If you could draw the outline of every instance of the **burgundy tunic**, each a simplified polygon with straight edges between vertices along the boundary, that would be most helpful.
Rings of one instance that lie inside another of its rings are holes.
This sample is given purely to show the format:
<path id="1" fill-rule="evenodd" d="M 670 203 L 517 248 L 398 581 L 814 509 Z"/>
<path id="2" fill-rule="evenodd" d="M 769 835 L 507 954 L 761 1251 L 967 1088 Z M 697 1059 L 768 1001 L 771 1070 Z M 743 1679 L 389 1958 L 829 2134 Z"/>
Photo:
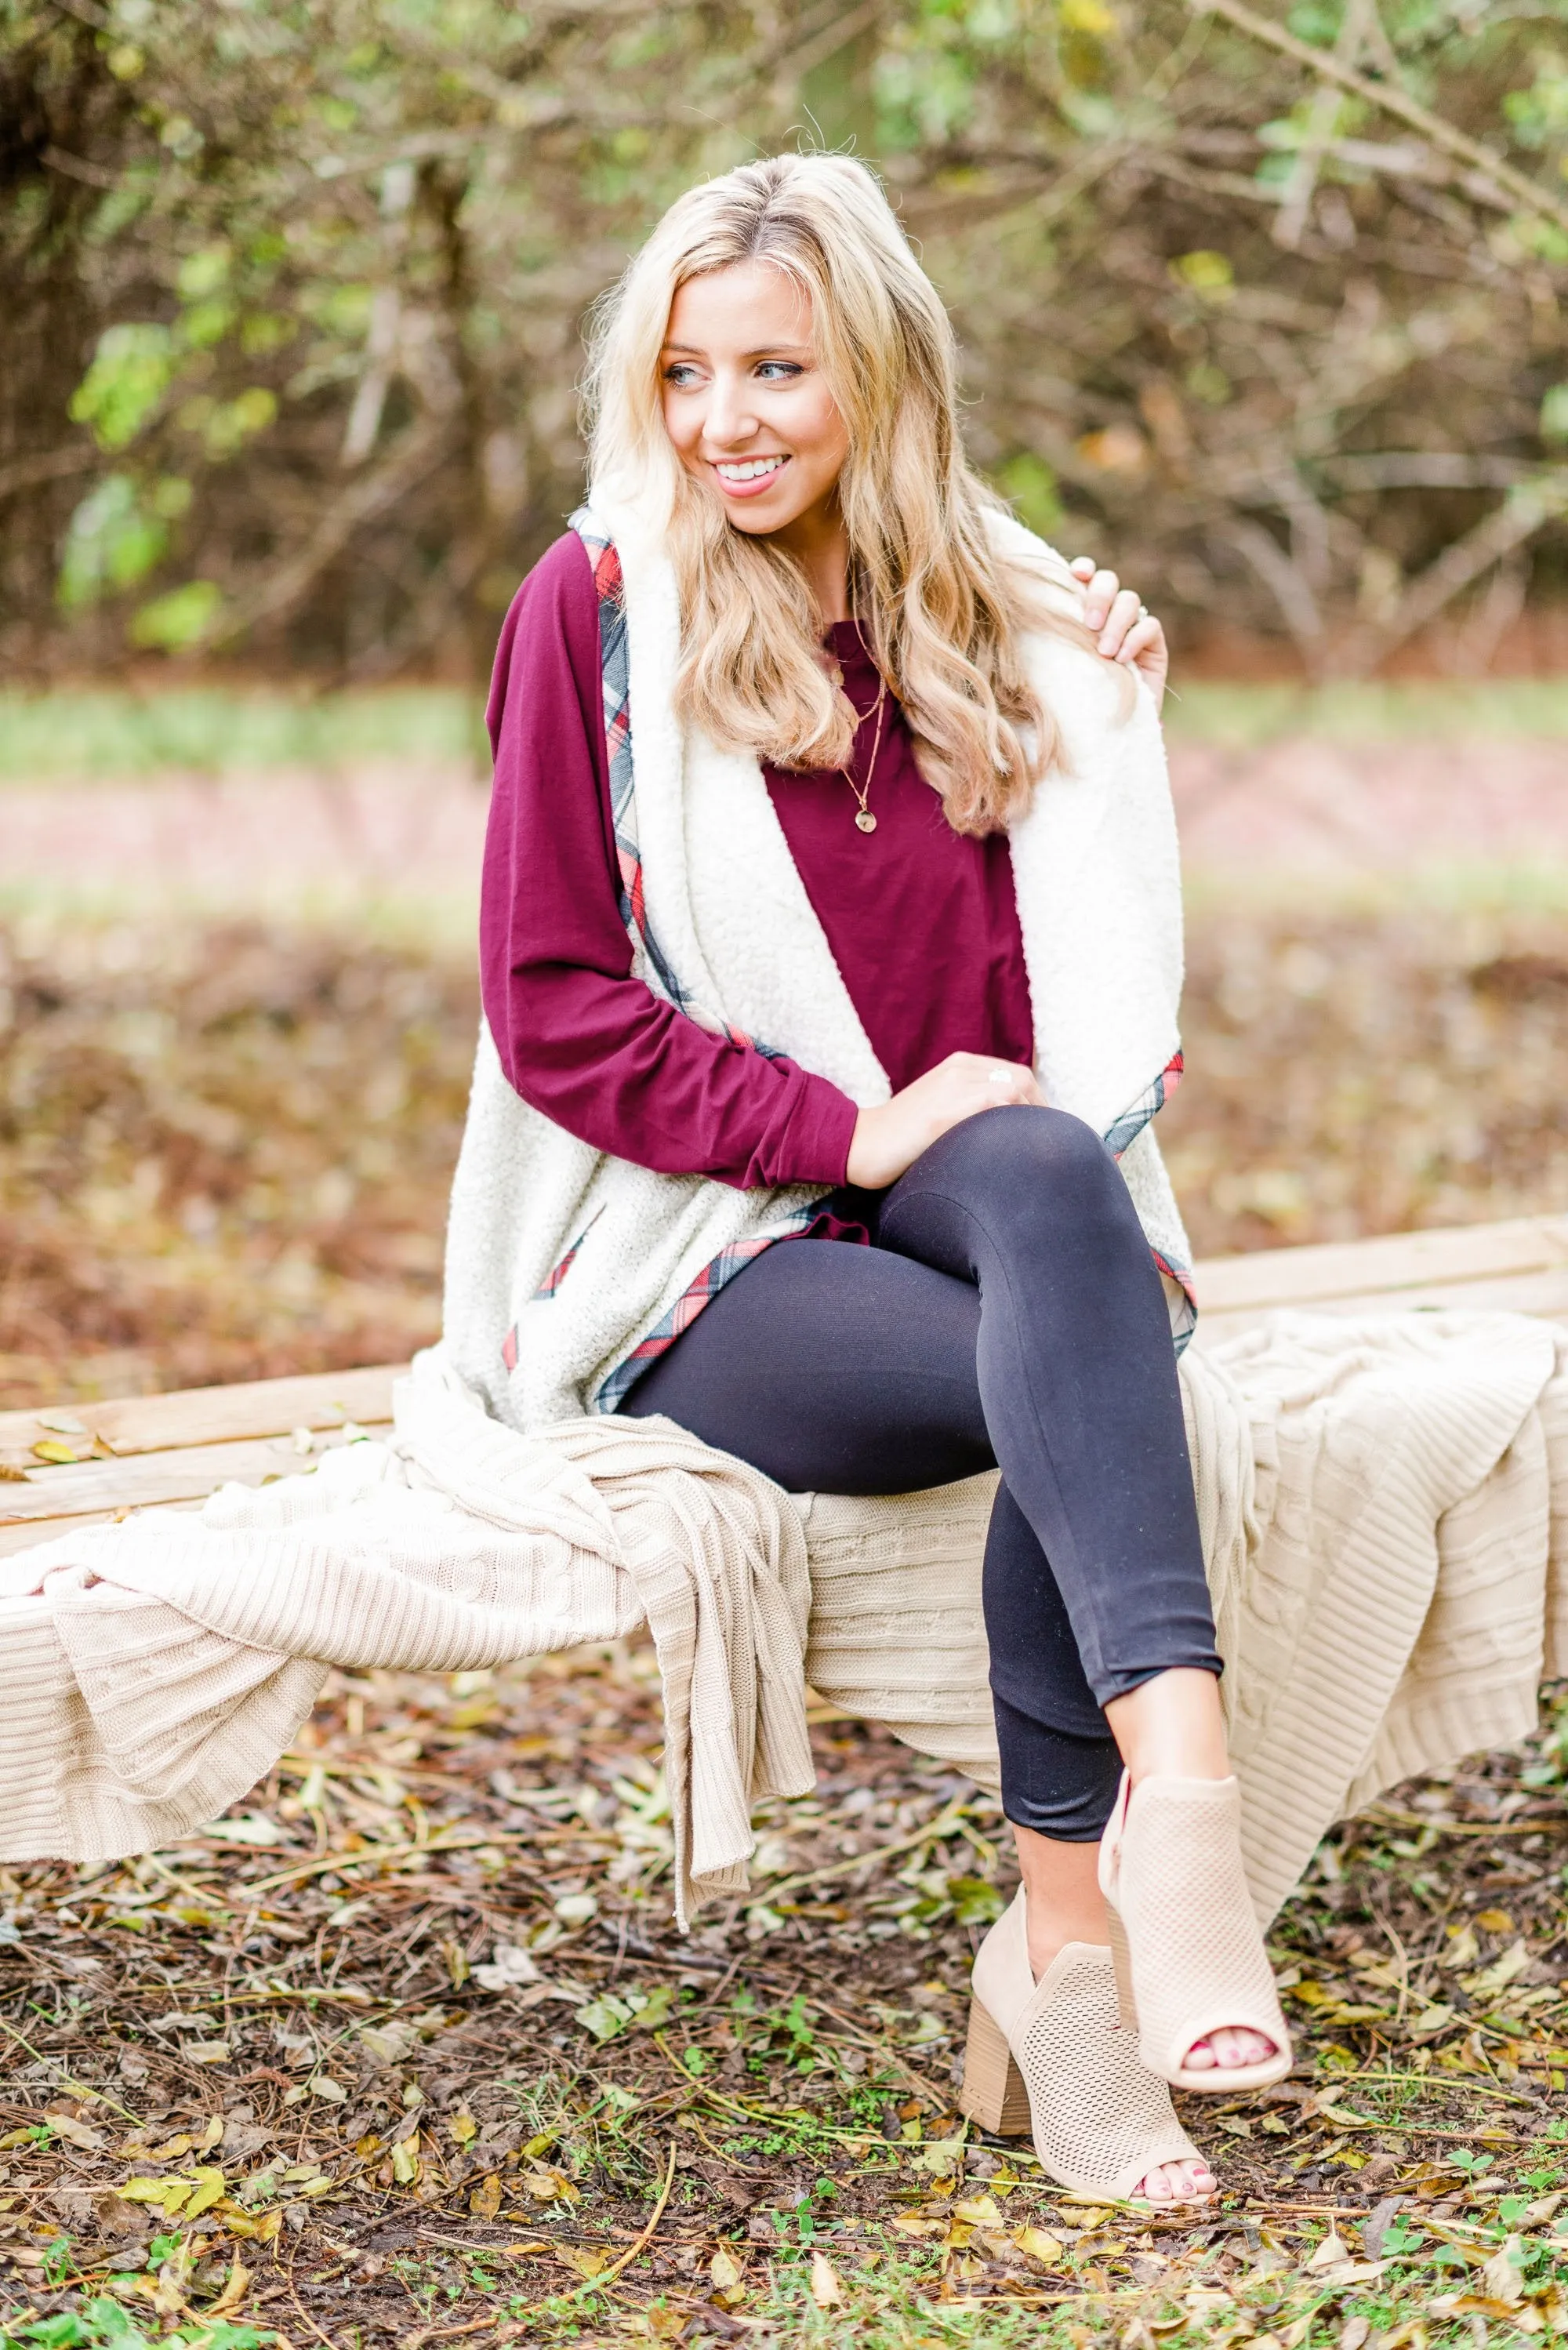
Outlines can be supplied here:
<path id="1" fill-rule="evenodd" d="M 619 911 L 602 706 L 597 601 L 587 554 L 574 532 L 549 550 L 521 586 L 502 629 L 487 717 L 496 767 L 481 886 L 481 966 L 484 1011 L 507 1077 L 524 1099 L 593 1147 L 660 1171 L 701 1173 L 742 1188 L 797 1182 L 843 1184 L 857 1106 L 825 1077 L 713 1035 L 631 977 L 631 945 Z M 903 714 L 890 697 L 867 802 L 878 826 L 869 836 L 855 828 L 856 797 L 841 773 L 764 771 L 774 807 L 857 1014 L 895 1091 L 961 1048 L 1026 1064 L 1033 1058 L 1033 1023 L 1006 837 L 961 837 L 947 826 L 938 796 L 919 775 Z M 829 635 L 851 701 L 870 713 L 877 676 L 852 622 Z M 852 772 L 862 786 L 876 730 L 869 715 L 859 728 Z"/>

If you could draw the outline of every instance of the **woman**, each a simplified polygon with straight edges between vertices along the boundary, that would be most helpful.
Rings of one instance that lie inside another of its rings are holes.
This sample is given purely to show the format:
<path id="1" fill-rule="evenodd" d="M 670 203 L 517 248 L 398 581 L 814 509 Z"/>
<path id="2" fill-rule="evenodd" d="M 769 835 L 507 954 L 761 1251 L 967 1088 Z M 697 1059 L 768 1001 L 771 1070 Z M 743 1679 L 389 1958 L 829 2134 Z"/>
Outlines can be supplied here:
<path id="1" fill-rule="evenodd" d="M 993 2127 L 1021 2071 L 1042 2160 L 1066 2185 L 1163 2201 L 1211 2195 L 1214 2179 L 1174 2119 L 1166 2084 L 1231 2093 L 1287 2070 L 1290 2046 L 1245 1887 L 1173 1346 L 1189 1324 L 1183 1232 L 1147 1122 L 1179 1072 L 1179 921 L 1171 821 L 1150 686 L 1163 683 L 1163 638 L 1102 575 L 1091 581 L 1105 660 L 1068 569 L 985 491 L 959 445 L 951 329 L 868 171 L 822 156 L 765 161 L 690 192 L 669 212 L 600 317 L 590 383 L 594 421 L 590 504 L 524 584 L 504 630 L 490 717 L 497 763 L 482 917 L 486 1027 L 452 1215 L 448 1344 L 500 1416 L 524 1427 L 588 1409 L 664 1415 L 794 1489 L 867 1493 L 922 1488 L 1001 1467 L 983 1577 L 1004 1801 L 1023 1885 L 978 1955 L 965 2102 Z"/>

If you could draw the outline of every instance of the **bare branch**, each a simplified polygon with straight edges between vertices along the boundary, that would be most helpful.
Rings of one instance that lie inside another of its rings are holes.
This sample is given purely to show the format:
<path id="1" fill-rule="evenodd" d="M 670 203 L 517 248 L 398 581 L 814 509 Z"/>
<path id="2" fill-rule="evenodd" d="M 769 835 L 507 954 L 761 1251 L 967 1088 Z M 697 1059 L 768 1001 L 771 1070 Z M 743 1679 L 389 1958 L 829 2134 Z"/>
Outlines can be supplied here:
<path id="1" fill-rule="evenodd" d="M 1187 0 L 1195 13 L 1218 15 L 1246 35 L 1419 130 L 1435 146 L 1471 166 L 1482 177 L 1513 196 L 1522 208 L 1568 231 L 1568 205 L 1491 151 L 1394 86 L 1371 78 L 1262 17 L 1239 0 Z"/>
<path id="2" fill-rule="evenodd" d="M 84 443 L 18 461 L 0 469 L 0 499 L 6 498 L 51 481 L 91 469 L 98 461 L 98 452 L 93 446 Z"/>
<path id="3" fill-rule="evenodd" d="M 347 545 L 358 527 L 390 507 L 441 463 L 446 453 L 447 435 L 433 421 L 405 434 L 380 466 L 357 481 L 332 504 L 306 545 L 267 574 L 248 595 L 234 604 L 213 642 L 228 645 L 262 620 L 277 619 L 300 601 L 319 575 Z"/>
<path id="4" fill-rule="evenodd" d="M 1334 665 L 1337 674 L 1353 677 L 1370 675 L 1397 647 L 1431 621 L 1466 588 L 1533 536 L 1546 525 L 1568 513 L 1568 468 L 1519 484 L 1490 515 L 1462 537 L 1451 543 L 1408 587 L 1387 621 L 1360 629 L 1338 650 Z"/>

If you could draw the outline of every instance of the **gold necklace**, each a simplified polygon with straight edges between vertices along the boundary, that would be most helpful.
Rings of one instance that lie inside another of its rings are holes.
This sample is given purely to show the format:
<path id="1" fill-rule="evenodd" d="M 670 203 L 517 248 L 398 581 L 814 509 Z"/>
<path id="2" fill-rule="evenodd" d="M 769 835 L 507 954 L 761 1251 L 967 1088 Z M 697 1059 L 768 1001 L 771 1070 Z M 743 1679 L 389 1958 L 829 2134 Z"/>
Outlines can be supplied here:
<path id="1" fill-rule="evenodd" d="M 871 756 L 867 771 L 867 781 L 864 788 L 857 785 L 848 767 L 838 770 L 854 794 L 857 806 L 854 822 L 858 830 L 868 836 L 877 828 L 877 817 L 868 809 L 867 801 L 882 738 L 887 694 L 886 681 L 879 678 L 878 691 L 875 708 L 877 722 Z"/>

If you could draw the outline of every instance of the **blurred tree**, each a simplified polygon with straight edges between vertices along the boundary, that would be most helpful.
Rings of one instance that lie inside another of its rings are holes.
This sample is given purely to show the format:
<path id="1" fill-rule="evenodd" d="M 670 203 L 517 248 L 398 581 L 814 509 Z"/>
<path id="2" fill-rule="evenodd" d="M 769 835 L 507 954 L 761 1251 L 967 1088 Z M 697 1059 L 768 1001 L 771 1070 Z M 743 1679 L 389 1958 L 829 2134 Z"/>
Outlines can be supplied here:
<path id="1" fill-rule="evenodd" d="M 0 650 L 19 668 L 112 660 L 130 646 L 226 650 L 369 678 L 439 657 L 481 667 L 518 573 L 559 528 L 581 485 L 573 401 L 582 316 L 671 196 L 695 177 L 804 138 L 853 145 L 881 167 L 964 338 L 974 452 L 1033 524 L 1115 556 L 1171 615 L 1220 617 L 1289 638 L 1310 672 L 1363 673 L 1440 611 L 1461 610 L 1475 660 L 1517 609 L 1532 567 L 1561 567 L 1568 494 L 1568 362 L 1560 303 L 1568 275 L 1568 0 L 1303 0 L 1282 18 L 1232 0 L 547 0 L 527 11 L 503 0 L 0 0 L 0 283 L 7 350 L 0 379 Z"/>

